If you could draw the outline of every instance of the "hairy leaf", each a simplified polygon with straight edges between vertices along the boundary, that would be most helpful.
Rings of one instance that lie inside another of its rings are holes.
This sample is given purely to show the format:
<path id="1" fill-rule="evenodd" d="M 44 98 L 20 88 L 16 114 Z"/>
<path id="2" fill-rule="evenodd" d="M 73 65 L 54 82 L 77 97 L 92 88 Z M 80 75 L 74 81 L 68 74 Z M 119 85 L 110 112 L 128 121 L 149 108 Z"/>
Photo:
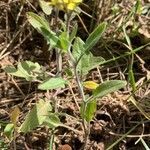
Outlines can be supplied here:
<path id="1" fill-rule="evenodd" d="M 50 29 L 49 24 L 44 18 L 45 17 L 42 17 L 32 12 L 28 12 L 27 14 L 28 20 L 32 26 L 40 32 L 46 39 L 49 45 L 50 43 L 51 47 L 53 47 L 57 45 L 58 39 L 58 38 L 54 32 Z"/>
<path id="2" fill-rule="evenodd" d="M 19 131 L 22 132 L 26 133 L 34 129 L 39 126 L 44 122 L 50 111 L 52 111 L 52 108 L 49 102 L 48 101 L 40 100 L 39 102 L 35 104 L 35 105 L 32 109 L 27 115 L 24 122 L 23 123 L 20 127 Z"/>
<path id="3" fill-rule="evenodd" d="M 60 88 L 64 88 L 66 83 L 66 80 L 62 79 L 64 78 L 59 77 L 57 78 L 51 78 L 43 82 L 44 83 L 39 84 L 38 89 L 45 90 L 55 89 Z"/>
<path id="4" fill-rule="evenodd" d="M 93 97 L 96 98 L 100 98 L 112 92 L 114 92 L 122 88 L 126 85 L 126 81 L 116 80 L 109 80 L 111 81 L 106 81 L 98 86 L 93 92 Z"/>
<path id="5" fill-rule="evenodd" d="M 104 22 L 100 24 L 99 24 L 94 31 L 90 34 L 85 43 L 85 48 L 86 52 L 90 52 L 88 51 L 91 50 L 93 47 L 99 40 L 104 32 L 105 32 L 107 24 L 108 23 Z"/>
<path id="6" fill-rule="evenodd" d="M 94 55 L 90 52 L 91 53 L 85 54 L 84 54 L 79 63 L 78 67 L 79 71 L 83 74 L 81 75 L 86 75 L 89 71 L 95 68 L 101 64 L 103 64 L 101 63 L 105 61 L 105 59 L 104 58 L 99 56 L 99 57 L 92 56 Z"/>
<path id="7" fill-rule="evenodd" d="M 57 115 L 53 113 L 52 115 L 52 113 L 50 114 L 49 115 L 44 122 L 44 125 L 46 125 L 50 128 L 54 128 L 58 127 L 61 123 L 60 120 Z"/>
<path id="8" fill-rule="evenodd" d="M 52 11 L 52 5 L 51 7 L 49 3 L 44 1 L 45 0 L 39 0 L 39 3 L 41 8 L 46 15 L 50 15 Z"/>
<path id="9" fill-rule="evenodd" d="M 83 118 L 88 122 L 89 122 L 93 119 L 94 115 L 94 114 L 96 111 L 97 105 L 96 104 L 96 100 L 95 99 L 91 101 L 86 103 L 86 105 L 83 101 L 83 105 L 82 103 L 80 111 L 82 118 Z M 84 108 L 84 104 L 85 106 L 85 111 Z"/>
<path id="10" fill-rule="evenodd" d="M 34 63 L 30 61 L 21 61 L 23 62 L 19 62 L 17 68 L 16 70 L 16 68 L 12 66 L 8 66 L 5 68 L 4 69 L 6 72 L 14 76 L 25 78 L 26 80 L 30 81 L 36 78 L 36 77 L 35 73 L 37 73 L 41 72 L 41 68 L 39 64 L 38 63 Z"/>

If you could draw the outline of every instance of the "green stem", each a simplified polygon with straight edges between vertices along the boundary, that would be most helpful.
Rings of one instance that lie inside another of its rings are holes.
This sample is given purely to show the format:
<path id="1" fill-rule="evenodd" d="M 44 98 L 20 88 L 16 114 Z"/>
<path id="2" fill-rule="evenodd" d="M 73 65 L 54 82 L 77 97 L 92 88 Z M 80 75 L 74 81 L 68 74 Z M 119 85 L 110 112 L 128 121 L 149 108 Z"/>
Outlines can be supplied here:
<path id="1" fill-rule="evenodd" d="M 84 93 L 82 83 L 81 85 L 81 81 L 78 73 L 77 66 L 74 67 L 74 73 L 76 78 L 77 86 L 78 84 L 78 89 L 80 93 L 81 97 L 82 95 L 83 107 L 83 112 L 82 123 L 84 130 L 85 136 L 83 148 L 82 147 L 83 150 L 87 148 L 88 140 L 90 132 L 90 127 L 88 122 L 88 125 L 84 117 L 86 115 L 84 115 L 86 110 L 86 106 L 87 104 Z"/>
<path id="2" fill-rule="evenodd" d="M 56 54 L 57 68 L 57 76 L 61 77 L 59 76 L 61 76 L 62 68 L 62 59 L 61 50 L 57 49 L 56 50 Z"/>
<path id="3" fill-rule="evenodd" d="M 61 76 L 62 68 L 62 57 L 61 50 L 57 48 L 55 48 L 56 52 L 56 56 L 57 70 L 57 76 Z M 56 11 L 55 20 L 55 30 L 57 34 L 58 31 L 58 25 L 59 21 L 58 23 L 59 10 L 57 8 L 56 10 L 55 13 Z"/>
<path id="4" fill-rule="evenodd" d="M 86 150 L 88 145 L 88 141 L 90 133 L 90 122 L 88 122 L 87 125 L 86 134 L 85 132 L 85 137 L 84 141 L 83 150 Z"/>
<path id="5" fill-rule="evenodd" d="M 82 84 L 81 83 L 81 82 L 77 68 L 77 66 L 74 66 L 74 73 L 76 78 L 77 86 L 78 84 L 78 89 L 82 98 L 83 102 L 85 102 L 85 97 Z"/>
<path id="6" fill-rule="evenodd" d="M 54 137 L 54 128 L 51 132 L 50 142 L 49 149 L 49 150 L 53 150 Z"/>
<path id="7" fill-rule="evenodd" d="M 90 132 L 90 122 L 86 122 L 86 120 L 84 118 L 86 111 L 87 102 L 85 100 L 83 103 L 83 107 L 82 112 L 83 110 L 82 122 L 84 130 L 85 135 L 84 140 L 84 144 L 81 149 L 82 150 L 86 150 L 87 148 L 88 141 Z"/>
<path id="8" fill-rule="evenodd" d="M 62 69 L 62 57 L 61 50 L 57 48 L 55 48 L 56 56 L 57 71 L 56 76 L 61 77 Z M 55 31 L 57 34 L 58 30 L 58 21 L 59 11 L 57 8 L 55 11 Z M 53 150 L 54 136 L 55 136 L 54 133 L 54 128 L 51 132 L 50 143 L 49 150 Z M 57 102 L 58 104 L 57 99 L 57 93 L 55 97 L 53 97 L 54 101 L 55 111 L 54 109 L 55 113 L 59 110 L 57 110 Z M 60 90 L 60 89 L 61 88 L 57 89 L 56 93 Z"/>
<path id="9" fill-rule="evenodd" d="M 85 115 L 86 107 L 86 103 L 87 105 L 84 93 L 83 87 L 81 83 L 80 75 L 79 75 L 77 67 L 78 63 L 79 62 L 76 62 L 70 50 L 71 48 L 71 43 L 70 46 L 68 48 L 68 55 L 70 58 L 71 63 L 73 67 L 74 73 L 76 80 L 79 92 L 82 98 L 83 104 L 83 111 Z M 84 144 L 83 149 L 86 149 L 88 141 L 88 137 L 89 137 L 90 130 L 89 126 L 87 125 L 85 120 L 83 116 L 82 118 L 82 123 L 84 130 L 85 136 L 85 140 Z M 69 31 L 70 21 L 71 13 L 68 13 L 67 16 L 66 31 L 69 36 Z M 88 129 L 87 127 L 88 126 Z"/>
<path id="10" fill-rule="evenodd" d="M 70 32 L 69 28 L 70 24 L 71 14 L 73 12 L 69 12 L 68 11 L 67 16 L 66 28 L 66 32 L 68 33 L 68 36 Z"/>

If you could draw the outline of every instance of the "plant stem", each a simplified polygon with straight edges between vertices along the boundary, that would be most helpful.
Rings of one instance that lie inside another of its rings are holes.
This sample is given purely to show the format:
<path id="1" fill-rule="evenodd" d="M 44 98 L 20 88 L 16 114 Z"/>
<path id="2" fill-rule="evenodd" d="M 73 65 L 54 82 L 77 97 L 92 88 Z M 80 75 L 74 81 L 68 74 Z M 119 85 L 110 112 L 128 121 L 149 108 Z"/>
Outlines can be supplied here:
<path id="1" fill-rule="evenodd" d="M 70 29 L 69 31 L 70 22 L 71 12 L 69 13 L 67 13 L 67 18 L 66 27 L 66 31 L 68 34 L 69 36 Z"/>
<path id="2" fill-rule="evenodd" d="M 61 76 L 62 68 L 62 57 L 61 50 L 57 48 L 55 48 L 56 52 L 56 56 L 57 70 L 57 76 Z M 57 8 L 55 12 L 56 13 L 55 18 L 55 31 L 57 34 L 58 30 L 58 23 L 59 11 Z"/>
<path id="3" fill-rule="evenodd" d="M 56 54 L 57 68 L 57 76 L 61 77 L 59 76 L 61 76 L 62 68 L 62 59 L 61 50 L 57 49 L 56 50 Z"/>
<path id="4" fill-rule="evenodd" d="M 71 50 L 71 42 L 70 45 L 68 47 L 68 56 L 70 57 L 69 60 L 72 61 L 68 63 L 71 64 L 74 68 L 75 64 L 75 61 L 74 56 L 73 58 L 70 48 Z M 71 12 L 69 13 L 67 13 L 67 17 L 66 26 L 66 31 L 68 35 L 69 38 L 70 29 L 69 31 L 70 22 Z"/>
<path id="5" fill-rule="evenodd" d="M 87 146 L 90 132 L 90 121 L 89 123 L 88 121 L 86 130 L 85 135 L 84 144 L 82 149 L 85 150 L 87 149 Z"/>
<path id="6" fill-rule="evenodd" d="M 78 89 L 82 98 L 83 102 L 85 102 L 85 97 L 82 84 L 81 83 L 80 78 L 78 73 L 77 66 L 74 66 L 74 73 L 76 78 L 77 86 L 78 84 Z"/>
<path id="7" fill-rule="evenodd" d="M 52 129 L 51 134 L 50 141 L 49 150 L 53 150 L 54 137 L 54 129 Z"/>
<path id="8" fill-rule="evenodd" d="M 84 130 L 85 135 L 84 144 L 82 149 L 85 150 L 86 150 L 88 142 L 88 140 L 90 132 L 90 123 L 87 123 L 85 119 L 84 120 L 84 115 L 86 110 L 86 106 L 87 104 L 84 93 L 82 83 L 81 85 L 81 81 L 78 73 L 77 66 L 75 66 L 74 69 L 74 75 L 75 73 L 76 80 L 81 97 L 82 95 L 83 107 L 83 113 L 82 122 Z"/>
<path id="9" fill-rule="evenodd" d="M 76 80 L 79 92 L 82 98 L 83 104 L 83 114 L 85 114 L 86 107 L 87 103 L 85 97 L 82 84 L 81 83 L 80 74 L 79 76 L 77 65 L 78 65 L 78 61 L 76 62 L 70 50 L 71 48 L 71 43 L 70 46 L 68 48 L 68 55 L 70 58 L 71 63 L 73 67 L 74 73 Z M 85 118 L 84 120 L 84 115 L 82 118 L 82 123 L 84 130 L 85 135 L 84 144 L 82 149 L 86 149 L 88 141 L 88 139 L 90 132 L 89 124 L 87 124 Z M 68 13 L 67 16 L 66 31 L 69 37 L 69 31 L 70 21 L 71 13 Z"/>

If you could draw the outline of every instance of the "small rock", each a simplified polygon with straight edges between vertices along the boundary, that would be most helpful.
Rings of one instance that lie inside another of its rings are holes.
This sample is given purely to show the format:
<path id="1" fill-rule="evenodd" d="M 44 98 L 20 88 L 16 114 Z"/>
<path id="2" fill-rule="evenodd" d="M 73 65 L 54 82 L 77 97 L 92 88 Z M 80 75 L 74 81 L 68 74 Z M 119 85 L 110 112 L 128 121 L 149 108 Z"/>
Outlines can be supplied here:
<path id="1" fill-rule="evenodd" d="M 63 145 L 62 145 L 57 149 L 60 150 L 72 150 L 72 148 L 67 144 Z"/>

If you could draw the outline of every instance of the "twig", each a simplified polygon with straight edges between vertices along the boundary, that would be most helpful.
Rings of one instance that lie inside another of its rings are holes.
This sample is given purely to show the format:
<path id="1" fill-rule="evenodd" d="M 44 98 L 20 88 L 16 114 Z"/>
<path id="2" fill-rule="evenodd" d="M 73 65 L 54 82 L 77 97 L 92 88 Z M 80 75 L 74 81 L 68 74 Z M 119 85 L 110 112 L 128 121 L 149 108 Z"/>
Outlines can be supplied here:
<path id="1" fill-rule="evenodd" d="M 150 134 L 146 134 L 138 135 L 129 135 L 129 133 L 126 137 L 132 138 L 143 137 L 150 137 Z M 118 134 L 113 132 L 109 132 L 109 134 L 116 136 L 119 136 L 121 137 L 125 134 Z"/>
<path id="2" fill-rule="evenodd" d="M 81 135 L 82 133 L 82 132 L 71 127 L 67 126 L 64 124 L 60 124 L 59 126 L 66 128 L 73 131 L 74 132 Z"/>
<path id="3" fill-rule="evenodd" d="M 15 40 L 17 38 L 21 31 L 25 29 L 26 28 L 24 28 L 28 21 L 26 21 L 22 26 L 18 32 L 14 35 L 12 39 L 7 45 L 1 52 L 0 55 L 0 59 L 4 58 L 3 54 L 4 56 L 5 54 L 3 53 L 5 53 Z"/>
<path id="4" fill-rule="evenodd" d="M 70 90 L 72 95 L 73 95 L 74 100 L 76 105 L 77 105 L 79 111 L 80 109 L 80 108 L 75 96 L 75 95 L 70 84 L 68 84 Z"/>
<path id="5" fill-rule="evenodd" d="M 12 78 L 12 81 L 16 87 L 23 97 L 25 97 L 25 95 L 21 89 L 17 84 L 15 80 L 14 80 L 12 76 L 11 80 Z"/>

